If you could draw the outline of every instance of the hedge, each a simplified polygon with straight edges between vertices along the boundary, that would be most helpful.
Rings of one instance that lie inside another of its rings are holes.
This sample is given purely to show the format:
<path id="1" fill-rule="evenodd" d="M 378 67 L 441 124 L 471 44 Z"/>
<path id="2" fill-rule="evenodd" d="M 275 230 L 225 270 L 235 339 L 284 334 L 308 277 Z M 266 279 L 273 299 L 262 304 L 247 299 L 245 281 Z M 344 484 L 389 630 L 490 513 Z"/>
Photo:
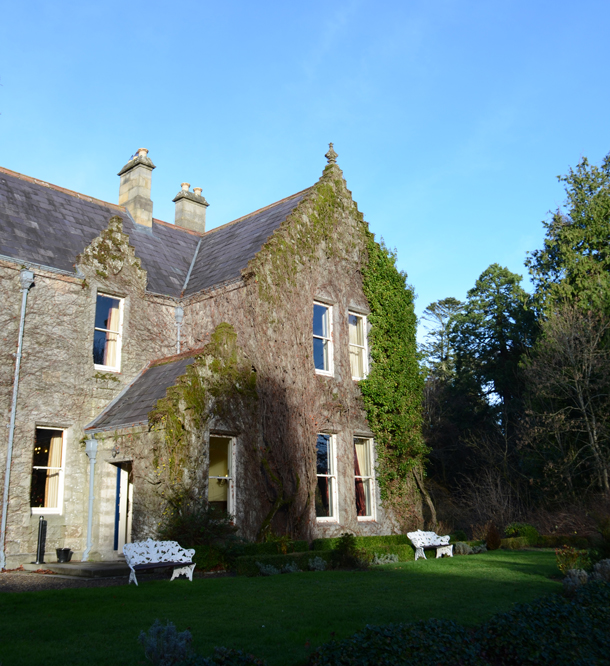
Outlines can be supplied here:
<path id="1" fill-rule="evenodd" d="M 397 556 L 399 562 L 414 561 L 415 551 L 411 546 L 406 544 L 397 544 L 395 545 L 378 545 L 374 547 L 367 547 L 361 549 L 372 557 L 376 554 L 383 555 L 387 555 L 391 554 Z"/>
<path id="2" fill-rule="evenodd" d="M 377 548 L 381 546 L 389 546 L 406 545 L 411 546 L 411 542 L 408 536 L 404 535 L 387 535 L 383 536 L 356 536 L 356 547 L 369 550 Z M 312 550 L 333 550 L 341 538 L 337 537 L 335 538 L 321 538 L 313 540 L 312 545 Z"/>
<path id="3" fill-rule="evenodd" d="M 243 546 L 243 556 L 268 555 L 281 554 L 280 544 L 276 542 L 266 542 L 262 543 L 248 543 Z M 290 542 L 288 545 L 288 552 L 305 552 L 309 550 L 309 542 L 304 540 Z"/>
<path id="4" fill-rule="evenodd" d="M 509 538 L 501 539 L 501 548 L 508 550 L 517 550 L 528 547 L 531 545 L 537 545 L 535 544 L 530 544 L 530 540 L 526 537 L 513 537 Z"/>
<path id="5" fill-rule="evenodd" d="M 196 570 L 208 571 L 220 567 L 225 568 L 227 564 L 223 551 L 216 547 L 212 546 L 194 546 L 195 554 L 193 557 L 193 561 L 196 565 Z"/>
<path id="6" fill-rule="evenodd" d="M 215 546 L 194 546 L 195 552 L 193 560 L 196 564 L 197 570 L 208 571 L 219 568 L 234 568 L 234 563 L 237 558 L 243 556 L 251 556 L 274 555 L 280 554 L 278 543 L 268 542 L 263 543 L 252 543 L 231 545 L 229 548 L 225 549 Z M 290 552 L 307 552 L 309 548 L 308 542 L 304 540 L 292 542 L 289 546 Z"/>
<path id="7" fill-rule="evenodd" d="M 590 544 L 587 538 L 573 535 L 544 535 L 539 537 L 538 543 L 536 545 L 540 547 L 551 547 L 555 548 L 565 546 L 563 545 L 571 546 L 575 548 L 584 549 L 588 548 Z"/>
<path id="8" fill-rule="evenodd" d="M 238 575 L 255 576 L 261 575 L 260 570 L 257 563 L 274 566 L 275 568 L 280 569 L 288 564 L 295 564 L 300 569 L 306 571 L 309 569 L 309 561 L 318 556 L 327 563 L 329 569 L 332 565 L 334 555 L 333 551 L 319 551 L 297 552 L 285 555 L 281 554 L 275 554 L 248 556 L 243 556 L 236 559 L 235 569 Z"/>

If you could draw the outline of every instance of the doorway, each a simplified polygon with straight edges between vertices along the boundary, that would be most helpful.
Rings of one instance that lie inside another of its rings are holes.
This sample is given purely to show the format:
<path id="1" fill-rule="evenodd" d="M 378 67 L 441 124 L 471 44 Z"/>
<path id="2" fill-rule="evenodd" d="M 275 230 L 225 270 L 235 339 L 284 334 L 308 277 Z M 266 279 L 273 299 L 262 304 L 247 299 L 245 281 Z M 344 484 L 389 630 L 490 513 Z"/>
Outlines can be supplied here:
<path id="1" fill-rule="evenodd" d="M 133 501 L 133 490 L 132 467 L 131 462 L 115 463 L 117 471 L 116 476 L 115 524 L 113 549 L 119 553 L 117 554 L 122 554 L 124 545 L 131 542 L 132 507 Z"/>

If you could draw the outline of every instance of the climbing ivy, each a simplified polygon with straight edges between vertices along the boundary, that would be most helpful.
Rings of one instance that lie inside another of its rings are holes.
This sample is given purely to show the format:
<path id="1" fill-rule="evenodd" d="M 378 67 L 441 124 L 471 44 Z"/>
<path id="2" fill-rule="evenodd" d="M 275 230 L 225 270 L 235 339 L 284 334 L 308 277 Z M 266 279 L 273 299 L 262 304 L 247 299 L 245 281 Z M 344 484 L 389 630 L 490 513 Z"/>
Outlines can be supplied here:
<path id="1" fill-rule="evenodd" d="M 421 434 L 421 409 L 423 381 L 417 358 L 416 343 L 416 322 L 413 290 L 406 282 L 406 274 L 396 269 L 396 256 L 382 244 L 375 242 L 373 234 L 366 230 L 368 257 L 362 268 L 363 287 L 371 312 L 368 319 L 371 325 L 369 340 L 372 362 L 369 375 L 360 385 L 369 424 L 375 436 L 378 463 L 377 478 L 383 499 L 396 498 L 406 491 L 405 483 L 411 472 L 420 467 L 428 451 Z"/>
<path id="2" fill-rule="evenodd" d="M 188 495 L 188 488 L 184 488 L 184 471 L 191 468 L 191 436 L 200 432 L 212 419 L 217 418 L 230 427 L 244 429 L 243 418 L 252 418 L 256 412 L 257 393 L 256 388 L 256 374 L 243 356 L 237 344 L 237 335 L 232 325 L 223 322 L 216 327 L 208 343 L 173 386 L 168 389 L 166 397 L 159 400 L 149 415 L 149 421 L 154 429 L 162 432 L 162 443 L 155 451 L 153 462 L 164 495 L 169 489 L 174 494 Z M 237 418 L 241 419 L 239 423 L 233 423 Z"/>

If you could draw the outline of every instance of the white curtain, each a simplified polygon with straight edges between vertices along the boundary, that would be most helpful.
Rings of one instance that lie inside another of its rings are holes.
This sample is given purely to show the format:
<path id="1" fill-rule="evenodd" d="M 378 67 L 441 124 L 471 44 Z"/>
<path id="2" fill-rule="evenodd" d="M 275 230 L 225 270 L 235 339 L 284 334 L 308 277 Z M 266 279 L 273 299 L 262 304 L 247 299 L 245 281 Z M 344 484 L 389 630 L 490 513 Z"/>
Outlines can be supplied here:
<path id="1" fill-rule="evenodd" d="M 353 315 L 349 315 L 349 343 L 350 361 L 352 376 L 360 378 L 364 376 L 364 360 L 363 356 L 364 352 L 363 318 Z"/>
<path id="2" fill-rule="evenodd" d="M 109 310 L 109 314 L 107 322 L 107 327 L 111 332 L 106 333 L 106 344 L 104 354 L 104 359 L 103 364 L 112 367 L 116 367 L 117 363 L 118 341 L 119 322 L 120 312 L 120 302 L 117 300 Z"/>
<path id="3" fill-rule="evenodd" d="M 51 437 L 49 447 L 49 453 L 47 466 L 52 469 L 47 469 L 47 474 L 45 488 L 45 501 L 44 506 L 47 508 L 58 508 L 59 486 L 62 461 L 63 435 L 59 435 Z"/>

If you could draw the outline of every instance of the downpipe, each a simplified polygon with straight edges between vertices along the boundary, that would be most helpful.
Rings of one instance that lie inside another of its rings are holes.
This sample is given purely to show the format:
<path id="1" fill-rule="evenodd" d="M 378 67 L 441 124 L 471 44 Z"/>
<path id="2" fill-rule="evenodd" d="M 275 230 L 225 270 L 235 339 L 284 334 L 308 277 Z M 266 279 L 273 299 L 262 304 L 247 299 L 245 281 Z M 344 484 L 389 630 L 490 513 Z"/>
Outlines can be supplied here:
<path id="1" fill-rule="evenodd" d="M 6 556 L 5 549 L 7 516 L 11 468 L 17 404 L 24 331 L 27 297 L 30 289 L 34 283 L 34 275 L 32 271 L 23 269 L 20 273 L 20 280 L 22 296 L 20 322 L 13 388 L 12 402 L 9 429 L 9 434 L 4 482 L 2 509 L 2 516 L 0 526 L 0 571 L 6 567 Z"/>

